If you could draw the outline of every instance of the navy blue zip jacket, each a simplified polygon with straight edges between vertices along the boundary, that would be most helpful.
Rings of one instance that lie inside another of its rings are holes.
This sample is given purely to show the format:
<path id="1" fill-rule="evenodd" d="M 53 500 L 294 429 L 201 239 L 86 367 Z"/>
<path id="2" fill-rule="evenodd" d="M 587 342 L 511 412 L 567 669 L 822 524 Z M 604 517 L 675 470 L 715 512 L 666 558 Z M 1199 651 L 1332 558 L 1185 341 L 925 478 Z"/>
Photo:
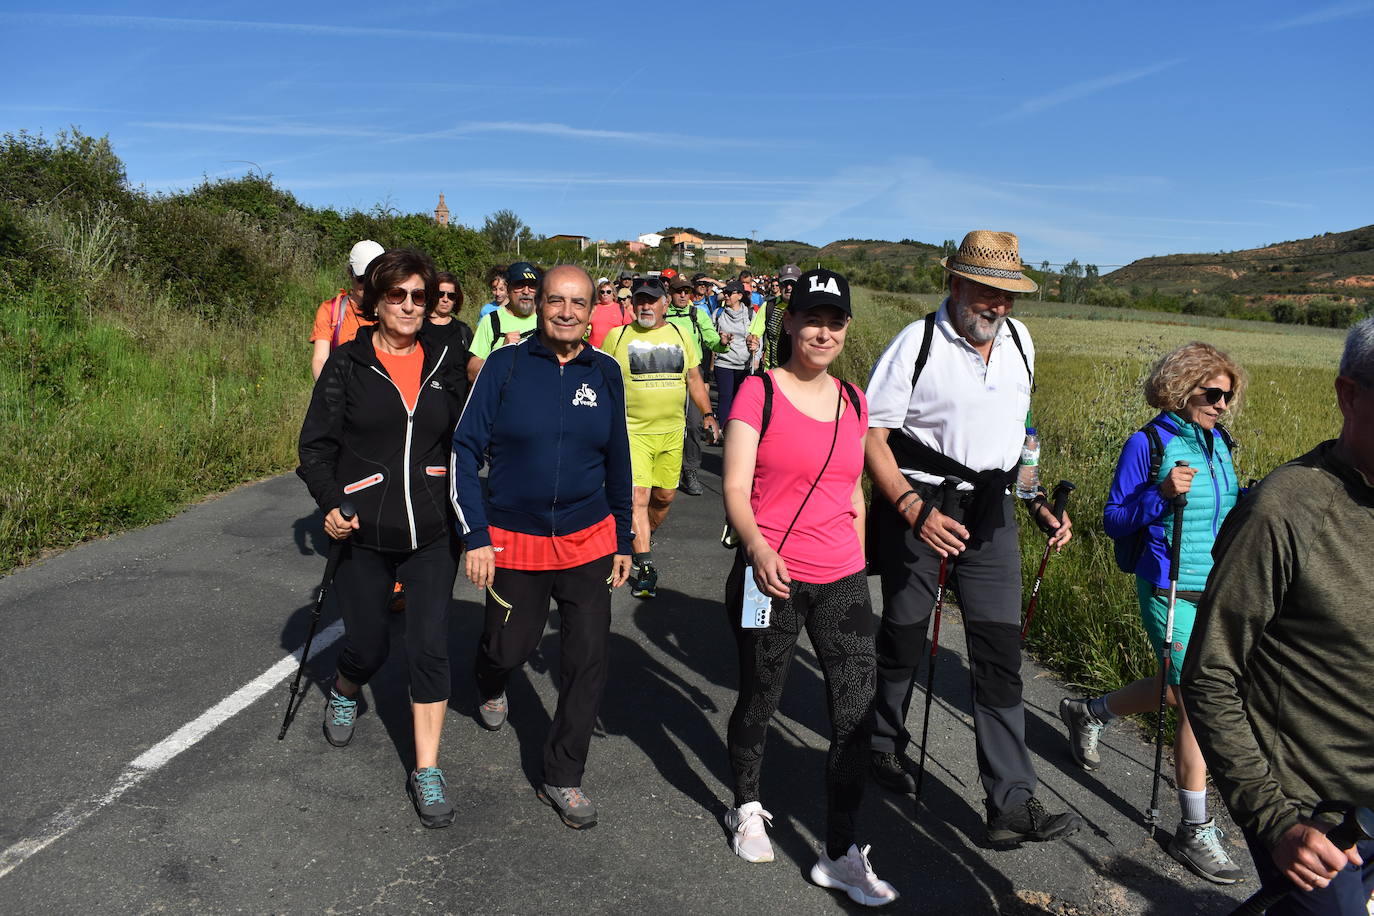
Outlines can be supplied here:
<path id="1" fill-rule="evenodd" d="M 322 511 L 328 513 L 348 497 L 356 506 L 360 527 L 350 538 L 360 546 L 386 551 L 413 551 L 448 533 L 448 482 L 451 435 L 467 391 L 467 350 L 454 342 L 446 345 L 423 330 L 418 338 L 423 349 L 422 382 L 414 410 L 408 410 L 400 393 L 375 354 L 373 328 L 369 327 L 331 353 L 316 383 L 299 438 L 297 471 Z"/>
<path id="2" fill-rule="evenodd" d="M 451 484 L 459 531 L 469 550 L 491 545 L 488 524 L 510 531 L 543 536 L 572 534 L 614 515 L 618 554 L 631 554 L 632 485 L 623 381 L 617 360 L 588 345 L 563 366 L 537 334 L 519 344 L 494 350 L 482 367 L 453 436 Z M 489 461 L 488 495 L 484 500 L 478 472 Z"/>

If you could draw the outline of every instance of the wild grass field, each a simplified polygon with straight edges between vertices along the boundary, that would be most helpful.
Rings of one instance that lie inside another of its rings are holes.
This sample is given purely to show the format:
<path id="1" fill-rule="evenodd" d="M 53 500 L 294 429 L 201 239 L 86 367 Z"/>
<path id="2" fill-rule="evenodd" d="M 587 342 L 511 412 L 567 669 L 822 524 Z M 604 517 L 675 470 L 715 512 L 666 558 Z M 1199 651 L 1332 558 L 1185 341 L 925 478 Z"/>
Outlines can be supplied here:
<path id="1" fill-rule="evenodd" d="M 70 546 L 86 539 L 162 520 L 204 496 L 293 467 L 295 442 L 311 387 L 308 336 L 315 305 L 332 293 L 328 277 L 320 276 L 312 289 L 292 288 L 286 300 L 270 311 L 212 321 L 156 296 L 130 310 L 74 309 L 38 288 L 18 296 L 0 297 L 0 451 L 7 459 L 6 473 L 0 481 L 0 574 L 34 559 L 47 550 Z"/>
<path id="2" fill-rule="evenodd" d="M 1042 439 L 1041 474 L 1047 487 L 1064 478 L 1078 485 L 1069 505 L 1075 536 L 1070 545 L 1050 562 L 1029 642 L 1032 652 L 1085 690 L 1107 690 L 1155 671 L 1155 661 L 1139 623 L 1133 580 L 1114 566 L 1111 540 L 1102 532 L 1101 513 L 1122 442 L 1155 413 L 1144 402 L 1140 385 L 1155 359 L 1182 343 L 1202 339 L 1229 353 L 1249 374 L 1250 382 L 1242 409 L 1227 423 L 1240 445 L 1236 460 L 1239 478 L 1258 477 L 1340 431 L 1332 386 L 1344 338 L 1344 331 L 1143 312 L 1157 320 L 1108 320 L 1117 310 L 1018 301 L 1015 313 L 1030 328 L 1037 355 L 1033 414 Z M 939 299 L 863 291 L 856 292 L 855 321 L 838 373 L 846 379 L 865 382 L 872 363 L 898 329 L 936 306 Z M 1028 589 L 1043 550 L 1044 539 L 1028 524 L 1022 531 L 1024 576 Z"/>

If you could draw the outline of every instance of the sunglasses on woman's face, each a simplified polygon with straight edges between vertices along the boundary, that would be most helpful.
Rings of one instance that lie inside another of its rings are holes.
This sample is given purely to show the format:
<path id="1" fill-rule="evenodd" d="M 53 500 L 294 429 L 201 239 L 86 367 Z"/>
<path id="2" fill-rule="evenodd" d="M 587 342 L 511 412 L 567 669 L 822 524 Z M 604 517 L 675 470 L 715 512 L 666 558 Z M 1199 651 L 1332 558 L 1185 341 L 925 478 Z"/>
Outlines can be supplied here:
<path id="1" fill-rule="evenodd" d="M 439 299 L 451 299 L 456 301 L 459 295 L 455 292 L 447 291 L 439 291 Z"/>
<path id="2" fill-rule="evenodd" d="M 615 291 L 610 288 L 603 288 L 598 291 L 602 295 L 613 295 Z"/>
<path id="3" fill-rule="evenodd" d="M 423 307 L 426 303 L 427 299 L 426 291 L 423 287 L 408 291 L 398 286 L 387 291 L 382 295 L 387 303 L 393 305 L 399 305 L 405 302 L 408 295 L 415 305 Z"/>
<path id="4" fill-rule="evenodd" d="M 1215 405 L 1223 400 L 1228 404 L 1234 399 L 1235 391 L 1213 387 L 1200 387 L 1201 394 L 1209 405 Z"/>

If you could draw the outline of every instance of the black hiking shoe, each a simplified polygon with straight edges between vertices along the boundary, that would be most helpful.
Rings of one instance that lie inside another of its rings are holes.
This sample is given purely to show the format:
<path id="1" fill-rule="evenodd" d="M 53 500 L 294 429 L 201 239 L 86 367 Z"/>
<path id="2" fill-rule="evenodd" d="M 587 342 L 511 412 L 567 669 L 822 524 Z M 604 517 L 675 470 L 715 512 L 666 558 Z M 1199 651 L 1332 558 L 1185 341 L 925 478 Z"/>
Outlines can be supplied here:
<path id="1" fill-rule="evenodd" d="M 691 469 L 682 471 L 679 489 L 691 496 L 698 496 L 703 495 L 704 489 L 698 478 L 698 471 Z"/>
<path id="2" fill-rule="evenodd" d="M 658 579 L 657 569 L 650 563 L 644 563 L 635 567 L 631 574 L 630 587 L 632 595 L 641 598 L 654 598 L 656 594 L 656 587 Z"/>
<path id="3" fill-rule="evenodd" d="M 359 707 L 359 700 L 347 698 L 338 692 L 336 688 L 331 687 L 323 721 L 323 731 L 328 742 L 334 747 L 344 747 L 349 743 L 353 735 Z"/>
<path id="4" fill-rule="evenodd" d="M 412 772 L 407 779 L 407 788 L 423 826 L 430 828 L 441 828 L 449 826 L 454 819 L 455 811 L 447 796 L 445 779 L 439 767 L 425 767 Z"/>
<path id="5" fill-rule="evenodd" d="M 1008 847 L 1031 841 L 1037 842 L 1057 839 L 1075 833 L 1083 824 L 1078 815 L 1068 812 L 1050 814 L 1039 800 L 1032 796 L 1020 805 L 996 815 L 989 813 L 987 820 L 987 838 L 990 845 Z"/>
<path id="6" fill-rule="evenodd" d="M 915 779 L 911 772 L 911 761 L 904 755 L 891 752 L 872 751 L 871 755 L 870 770 L 873 780 L 882 787 L 897 793 L 911 795 L 916 791 Z"/>

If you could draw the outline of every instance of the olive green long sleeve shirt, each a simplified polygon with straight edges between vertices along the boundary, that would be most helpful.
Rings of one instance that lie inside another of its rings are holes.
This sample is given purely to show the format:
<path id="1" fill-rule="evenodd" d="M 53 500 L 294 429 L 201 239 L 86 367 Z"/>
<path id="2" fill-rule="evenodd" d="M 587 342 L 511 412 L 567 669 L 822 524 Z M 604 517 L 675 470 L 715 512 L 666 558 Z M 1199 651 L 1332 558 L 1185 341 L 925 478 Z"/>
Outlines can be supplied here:
<path id="1" fill-rule="evenodd" d="M 1209 769 L 1234 820 L 1272 851 L 1282 834 L 1323 799 L 1374 806 L 1374 489 L 1356 469 L 1337 457 L 1332 440 L 1276 470 L 1228 516 L 1214 547 L 1215 564 L 1199 607 L 1182 673 L 1183 699 Z"/>

